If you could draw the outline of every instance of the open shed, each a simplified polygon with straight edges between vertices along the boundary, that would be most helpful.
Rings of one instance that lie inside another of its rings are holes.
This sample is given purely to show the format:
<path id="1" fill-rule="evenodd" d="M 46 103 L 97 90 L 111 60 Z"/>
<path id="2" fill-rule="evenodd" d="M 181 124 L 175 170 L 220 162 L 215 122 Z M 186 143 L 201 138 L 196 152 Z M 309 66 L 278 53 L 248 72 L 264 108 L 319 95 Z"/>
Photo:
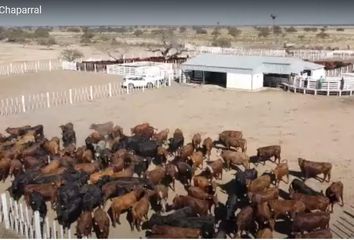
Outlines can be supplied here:
<path id="1" fill-rule="evenodd" d="M 312 79 L 318 79 L 325 76 L 324 66 L 296 58 L 284 57 L 252 56 L 242 56 L 215 54 L 202 54 L 189 60 L 182 64 L 182 82 L 189 83 L 212 84 L 228 88 L 233 88 L 251 90 L 256 90 L 265 87 L 276 87 L 280 86 L 282 82 L 287 81 L 292 76 L 306 76 Z"/>

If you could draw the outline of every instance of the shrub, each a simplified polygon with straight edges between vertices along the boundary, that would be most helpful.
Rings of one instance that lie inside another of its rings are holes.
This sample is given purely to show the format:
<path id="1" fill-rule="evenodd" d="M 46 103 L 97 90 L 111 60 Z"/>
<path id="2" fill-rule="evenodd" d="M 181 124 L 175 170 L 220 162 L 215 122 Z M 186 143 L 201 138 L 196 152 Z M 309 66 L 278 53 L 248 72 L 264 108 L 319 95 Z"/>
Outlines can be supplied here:
<path id="1" fill-rule="evenodd" d="M 340 32 L 344 32 L 344 28 L 337 28 L 336 31 Z"/>
<path id="2" fill-rule="evenodd" d="M 318 28 L 314 27 L 308 27 L 304 28 L 304 31 L 307 32 L 317 32 L 318 30 Z"/>
<path id="3" fill-rule="evenodd" d="M 199 27 L 195 29 L 197 35 L 198 34 L 207 34 L 207 30 L 203 28 Z"/>
<path id="4" fill-rule="evenodd" d="M 277 35 L 283 34 L 282 33 L 282 28 L 279 26 L 274 26 L 273 29 L 273 33 Z"/>
<path id="5" fill-rule="evenodd" d="M 296 28 L 294 28 L 293 26 L 289 28 L 285 28 L 285 31 L 288 33 L 293 33 L 297 32 Z"/>
<path id="6" fill-rule="evenodd" d="M 83 57 L 84 56 L 83 53 L 78 50 L 74 49 L 66 49 L 61 52 L 61 58 L 65 60 L 66 61 L 71 61 L 69 62 L 75 61 L 75 60 Z"/>
<path id="7" fill-rule="evenodd" d="M 84 43 L 90 43 L 92 39 L 94 36 L 95 35 L 91 32 L 87 30 L 85 31 L 84 32 L 81 37 L 81 41 L 79 42 Z"/>
<path id="8" fill-rule="evenodd" d="M 179 26 L 179 31 L 180 33 L 184 33 L 186 31 L 186 27 L 182 26 L 180 28 Z"/>
<path id="9" fill-rule="evenodd" d="M 259 27 L 258 29 L 257 27 L 258 33 L 258 37 L 263 37 L 265 38 L 269 36 L 270 34 L 270 29 L 267 27 Z"/>
<path id="10" fill-rule="evenodd" d="M 77 33 L 81 32 L 80 28 L 74 27 L 69 27 L 65 30 L 68 32 L 73 32 Z"/>
<path id="11" fill-rule="evenodd" d="M 54 38 L 52 37 L 48 37 L 50 38 L 39 38 L 38 37 L 37 42 L 39 45 L 43 45 L 49 47 L 56 44 L 56 42 Z"/>
<path id="12" fill-rule="evenodd" d="M 235 27 L 231 27 L 229 28 L 228 29 L 228 34 L 234 37 L 236 37 L 240 35 L 242 31 L 239 29 Z"/>
<path id="13" fill-rule="evenodd" d="M 8 43 L 9 42 L 23 43 L 26 42 L 26 38 L 30 35 L 21 29 L 19 28 L 9 28 L 4 34 L 4 35 L 7 39 Z"/>
<path id="14" fill-rule="evenodd" d="M 330 37 L 329 36 L 329 34 L 324 32 L 325 31 L 323 31 L 319 33 L 315 36 L 322 39 Z"/>
<path id="15" fill-rule="evenodd" d="M 212 41 L 212 46 L 219 47 L 227 48 L 231 47 L 231 41 L 229 39 L 225 38 L 217 38 Z"/>
<path id="16" fill-rule="evenodd" d="M 137 37 L 139 37 L 143 35 L 143 31 L 139 29 L 135 30 L 133 34 Z"/>
<path id="17" fill-rule="evenodd" d="M 46 28 L 38 27 L 40 28 L 37 28 L 34 32 L 33 37 L 38 38 L 48 38 L 49 36 L 49 30 Z"/>

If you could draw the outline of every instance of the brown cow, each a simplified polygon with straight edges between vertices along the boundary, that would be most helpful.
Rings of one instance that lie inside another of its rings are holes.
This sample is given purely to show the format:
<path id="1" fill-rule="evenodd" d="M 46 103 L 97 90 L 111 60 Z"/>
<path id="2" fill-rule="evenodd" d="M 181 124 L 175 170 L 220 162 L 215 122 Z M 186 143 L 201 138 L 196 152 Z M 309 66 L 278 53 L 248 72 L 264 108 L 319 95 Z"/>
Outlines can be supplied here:
<path id="1" fill-rule="evenodd" d="M 136 133 L 140 132 L 145 129 L 151 126 L 150 125 L 149 123 L 141 123 L 143 124 L 139 124 L 132 128 L 131 129 L 131 133 L 134 134 L 138 134 Z"/>
<path id="2" fill-rule="evenodd" d="M 53 160 L 46 166 L 40 169 L 41 173 L 46 174 L 53 173 L 57 171 L 61 166 L 62 165 L 60 160 L 56 159 Z"/>
<path id="3" fill-rule="evenodd" d="M 341 199 L 341 203 L 340 206 L 344 206 L 343 193 L 343 189 L 344 187 L 342 182 L 340 181 L 336 182 L 334 182 L 327 188 L 325 193 L 328 198 L 329 198 L 331 206 L 331 212 L 333 212 L 333 206 L 336 202 L 340 202 Z"/>
<path id="4" fill-rule="evenodd" d="M 206 192 L 210 192 L 210 190 L 212 187 L 212 191 L 216 190 L 215 189 L 215 183 L 213 183 L 207 178 L 203 176 L 194 176 L 193 179 L 194 186 L 197 187 L 201 188 L 202 190 Z"/>
<path id="5" fill-rule="evenodd" d="M 163 225 L 154 225 L 152 228 L 152 235 L 149 236 L 149 238 L 156 238 L 173 239 L 177 239 L 181 238 L 184 239 L 189 238 L 196 239 L 200 237 L 201 235 L 201 230 L 196 228 L 188 228 L 178 227 Z"/>
<path id="6" fill-rule="evenodd" d="M 96 237 L 99 239 L 107 239 L 109 235 L 109 228 L 110 226 L 109 217 L 108 217 L 106 212 L 100 207 L 96 209 L 94 213 L 93 223 L 93 227 L 96 234 Z"/>
<path id="7" fill-rule="evenodd" d="M 215 205 L 216 208 L 218 205 L 218 200 L 217 195 L 214 195 L 207 193 L 202 189 L 198 187 L 192 186 L 187 189 L 187 191 L 188 195 L 195 198 L 203 200 L 206 200 L 210 202 L 209 209 L 210 213 L 212 205 Z"/>
<path id="8" fill-rule="evenodd" d="M 330 215 L 328 212 L 314 212 L 310 213 L 300 213 L 295 216 L 293 221 L 292 228 L 292 233 L 297 233 L 299 232 L 303 234 L 305 230 L 306 231 L 310 232 L 318 228 L 321 229 L 328 229 L 329 227 Z"/>
<path id="9" fill-rule="evenodd" d="M 269 188 L 259 192 L 249 192 L 248 195 L 251 202 L 257 204 L 264 202 L 266 202 L 270 200 L 277 199 L 279 198 L 279 189 L 277 188 Z"/>
<path id="10" fill-rule="evenodd" d="M 226 138 L 232 137 L 235 138 L 240 139 L 244 136 L 243 135 L 241 131 L 227 130 L 219 134 L 219 141 L 223 143 L 224 145 L 225 143 Z"/>
<path id="11" fill-rule="evenodd" d="M 202 139 L 201 140 L 201 135 L 198 133 L 196 134 L 192 137 L 192 142 L 194 149 L 198 149 L 200 146 Z"/>
<path id="12" fill-rule="evenodd" d="M 28 184 L 24 186 L 24 194 L 25 200 L 28 206 L 30 206 L 30 193 L 34 192 L 38 192 L 43 197 L 45 201 L 50 201 L 53 207 L 55 205 L 57 198 L 57 194 L 58 190 L 61 185 L 61 182 L 52 182 L 54 183 L 36 184 Z"/>
<path id="13" fill-rule="evenodd" d="M 328 183 L 330 181 L 331 175 L 332 164 L 327 162 L 315 162 L 306 160 L 302 158 L 298 158 L 298 163 L 300 167 L 301 171 L 304 176 L 305 180 L 308 178 L 312 177 L 316 177 L 319 174 L 323 174 L 324 176 L 322 182 L 326 180 L 326 178 L 328 178 L 327 181 Z"/>
<path id="14" fill-rule="evenodd" d="M 245 169 L 249 169 L 250 165 L 249 160 L 250 162 L 250 160 L 249 156 L 244 153 L 227 150 L 223 150 L 221 153 L 221 157 L 222 157 L 226 164 L 228 169 L 230 170 L 230 166 L 233 165 L 243 165 Z"/>
<path id="15" fill-rule="evenodd" d="M 201 169 L 203 168 L 203 161 L 204 157 L 202 152 L 198 151 L 197 152 L 193 152 L 191 156 L 190 157 L 191 161 L 193 162 L 193 166 L 198 167 Z"/>
<path id="16" fill-rule="evenodd" d="M 97 162 L 93 162 L 95 163 L 79 163 L 74 165 L 74 170 L 84 172 L 90 175 L 100 170 L 99 163 Z"/>
<path id="17" fill-rule="evenodd" d="M 253 193 L 262 191 L 266 189 L 270 186 L 271 182 L 271 180 L 270 176 L 266 175 L 263 175 L 259 177 L 250 182 L 247 187 L 248 187 L 248 192 L 252 192 Z"/>
<path id="18" fill-rule="evenodd" d="M 110 122 L 108 122 L 100 124 L 91 124 L 90 129 L 97 131 L 99 134 L 104 136 L 109 134 L 112 133 L 114 124 L 113 123 L 111 120 Z"/>
<path id="19" fill-rule="evenodd" d="M 303 202 L 305 204 L 306 208 L 306 210 L 310 211 L 315 210 L 327 211 L 329 207 L 330 201 L 327 197 L 319 195 L 315 196 L 303 194 L 301 193 L 291 192 L 290 194 L 290 198 L 295 200 L 299 200 Z"/>
<path id="20" fill-rule="evenodd" d="M 109 167 L 101 171 L 97 172 L 94 173 L 90 175 L 90 181 L 92 184 L 96 184 L 102 177 L 107 176 L 112 176 L 114 173 L 114 169 L 111 167 Z"/>
<path id="21" fill-rule="evenodd" d="M 208 164 L 206 168 L 211 174 L 211 175 L 217 179 L 223 180 L 222 179 L 223 172 L 224 160 L 220 158 L 221 159 L 219 159 Z"/>
<path id="22" fill-rule="evenodd" d="M 274 157 L 274 161 L 275 163 L 277 159 L 279 164 L 280 163 L 281 157 L 281 146 L 277 145 L 272 145 L 270 146 L 262 147 L 257 149 L 257 156 L 258 160 L 263 161 L 263 165 L 264 164 L 266 160 L 270 160 L 273 156 Z"/>
<path id="23" fill-rule="evenodd" d="M 193 209 L 195 210 L 195 212 L 202 216 L 207 216 L 208 214 L 208 210 L 211 208 L 209 207 L 210 203 L 208 201 L 199 199 L 189 196 L 184 196 L 176 195 L 174 199 L 173 198 L 173 203 L 171 207 L 173 209 L 178 209 L 189 206 Z"/>
<path id="24" fill-rule="evenodd" d="M 276 220 L 277 219 L 279 215 L 284 216 L 288 215 L 291 219 L 295 219 L 294 218 L 297 213 L 305 212 L 306 208 L 305 204 L 301 201 L 297 200 L 289 200 L 278 199 L 274 200 L 271 200 L 268 202 L 271 210 L 273 211 L 274 216 L 274 220 Z"/>
<path id="25" fill-rule="evenodd" d="M 166 167 L 166 175 L 170 177 L 172 182 L 172 187 L 171 185 L 172 190 L 175 190 L 175 181 L 178 174 L 178 169 L 176 165 L 171 163 L 167 163 L 165 169 Z"/>
<path id="26" fill-rule="evenodd" d="M 133 206 L 144 194 L 145 193 L 144 189 L 140 188 L 137 188 L 129 193 L 116 197 L 112 199 L 112 203 L 110 208 L 112 212 L 112 224 L 114 228 L 116 223 L 120 224 L 120 215 L 123 211 L 127 210 Z"/>
<path id="27" fill-rule="evenodd" d="M 166 175 L 166 170 L 164 168 L 160 167 L 156 167 L 155 169 L 146 172 L 146 178 L 150 180 L 154 185 L 160 184 Z"/>
<path id="28" fill-rule="evenodd" d="M 77 221 L 76 232 L 76 236 L 79 238 L 92 236 L 91 235 L 93 223 L 92 215 L 90 211 L 86 211 L 82 212 Z"/>
<path id="29" fill-rule="evenodd" d="M 182 139 L 184 138 L 183 133 L 181 129 L 178 128 L 174 131 L 173 138 Z"/>
<path id="30" fill-rule="evenodd" d="M 333 237 L 331 232 L 330 229 L 325 229 L 321 230 L 317 230 L 303 234 L 296 234 L 295 238 L 300 239 L 300 238 L 305 239 L 332 239 Z"/>
<path id="31" fill-rule="evenodd" d="M 17 137 L 26 133 L 27 130 L 31 128 L 31 126 L 30 125 L 26 125 L 22 127 L 18 127 L 12 128 L 8 127 L 5 131 L 12 136 Z"/>
<path id="32" fill-rule="evenodd" d="M 272 239 L 273 237 L 273 233 L 271 229 L 269 228 L 265 228 L 260 230 L 256 233 L 256 238 L 259 239 Z"/>
<path id="33" fill-rule="evenodd" d="M 231 150 L 231 147 L 235 148 L 236 152 L 237 151 L 239 147 L 243 153 L 247 151 L 247 140 L 242 138 L 228 137 L 226 138 L 225 138 L 224 142 L 227 149 Z"/>
<path id="34" fill-rule="evenodd" d="M 241 211 L 237 214 L 236 221 L 237 228 L 238 228 L 236 236 L 242 236 L 243 231 L 246 231 L 250 230 L 250 226 L 254 218 L 254 212 L 252 207 L 248 206 L 246 207 L 241 209 Z"/>
<path id="35" fill-rule="evenodd" d="M 154 188 L 155 194 L 151 197 L 155 197 L 156 201 L 156 203 L 160 205 L 162 209 L 163 212 L 166 212 L 166 206 L 168 198 L 168 187 L 164 186 L 166 185 L 159 184 L 157 185 L 155 185 L 155 190 Z"/>
<path id="36" fill-rule="evenodd" d="M 283 163 L 278 163 L 274 170 L 272 170 L 273 175 L 274 173 L 275 179 L 275 185 L 278 186 L 279 186 L 280 181 L 284 178 L 282 177 L 286 176 L 287 177 L 287 181 L 286 182 L 284 181 L 287 185 L 289 182 L 289 170 L 287 162 L 287 160 L 283 160 Z"/>
<path id="37" fill-rule="evenodd" d="M 188 144 L 182 147 L 179 152 L 179 156 L 180 156 L 182 160 L 185 160 L 192 155 L 194 151 L 194 147 L 192 143 L 188 143 Z"/>
<path id="38" fill-rule="evenodd" d="M 155 140 L 160 143 L 163 143 L 168 139 L 169 129 L 165 129 L 161 131 L 160 132 L 153 135 L 152 139 Z"/>
<path id="39" fill-rule="evenodd" d="M 123 177 L 132 177 L 134 174 L 134 165 L 132 164 L 130 165 L 122 170 L 118 172 L 115 172 L 111 175 L 110 175 L 112 179 L 115 179 Z"/>
<path id="40" fill-rule="evenodd" d="M 24 168 L 21 161 L 17 159 L 13 159 L 10 164 L 9 175 L 12 176 L 16 177 L 19 174 L 24 172 Z"/>
<path id="41" fill-rule="evenodd" d="M 264 202 L 257 204 L 256 208 L 255 217 L 259 225 L 263 226 L 268 223 L 272 230 L 274 230 L 275 224 L 275 222 L 273 218 L 272 217 L 272 213 L 270 208 L 268 204 L 268 202 Z"/>
<path id="42" fill-rule="evenodd" d="M 168 155 L 168 150 L 161 146 L 158 146 L 157 150 L 156 159 L 160 162 L 157 164 L 161 164 L 164 165 L 166 163 Z"/>
<path id="43" fill-rule="evenodd" d="M 92 143 L 96 144 L 102 140 L 106 139 L 105 138 L 103 134 L 99 132 L 95 131 L 93 132 L 89 135 L 89 139 L 93 142 Z"/>
<path id="44" fill-rule="evenodd" d="M 202 146 L 203 146 L 204 154 L 205 155 L 207 156 L 208 160 L 210 160 L 211 152 L 214 145 L 214 144 L 211 138 L 209 137 L 205 139 L 204 140 Z"/>
<path id="45" fill-rule="evenodd" d="M 53 137 L 49 142 L 48 140 L 43 143 L 43 147 L 49 154 L 53 155 L 57 155 L 59 154 L 60 146 L 60 139 L 57 137 Z"/>
<path id="46" fill-rule="evenodd" d="M 9 175 L 9 173 L 11 165 L 11 159 L 9 158 L 4 158 L 0 159 L 0 181 L 2 180 L 4 183 L 6 179 Z"/>
<path id="47" fill-rule="evenodd" d="M 143 219 L 148 220 L 148 214 L 150 206 L 149 197 L 149 195 L 146 191 L 145 194 L 139 201 L 134 204 L 131 210 L 132 221 L 130 223 L 131 228 L 132 232 L 134 229 L 134 224 L 138 231 L 140 231 L 142 222 L 143 222 Z"/>
<path id="48" fill-rule="evenodd" d="M 93 153 L 90 149 L 86 149 L 86 147 L 80 147 L 76 150 L 75 155 L 75 157 L 78 161 L 78 163 L 90 163 L 94 161 L 94 158 Z"/>

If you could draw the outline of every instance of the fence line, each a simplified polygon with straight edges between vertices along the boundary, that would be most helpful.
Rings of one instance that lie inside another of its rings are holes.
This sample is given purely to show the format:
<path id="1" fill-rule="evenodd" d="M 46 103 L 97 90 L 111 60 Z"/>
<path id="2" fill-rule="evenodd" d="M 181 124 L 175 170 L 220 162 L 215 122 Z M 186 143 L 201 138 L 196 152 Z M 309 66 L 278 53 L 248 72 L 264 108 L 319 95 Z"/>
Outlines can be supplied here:
<path id="1" fill-rule="evenodd" d="M 111 82 L 107 84 L 93 85 L 85 87 L 75 88 L 65 90 L 27 95 L 6 98 L 0 100 L 0 116 L 4 116 L 27 112 L 31 112 L 36 110 L 54 107 L 62 105 L 68 105 L 91 101 L 95 100 L 133 93 L 144 92 L 147 87 L 131 88 L 133 89 L 126 88 L 122 88 L 120 82 Z M 171 75 L 167 81 L 162 87 L 171 85 Z M 160 84 L 158 84 L 150 88 L 159 88 Z"/>
<path id="2" fill-rule="evenodd" d="M 51 59 L 49 60 L 30 61 L 22 62 L 17 62 L 6 64 L 1 64 L 0 67 L 0 75 L 5 75 L 20 74 L 32 72 L 49 71 L 62 69 L 62 62 L 56 59 Z"/>

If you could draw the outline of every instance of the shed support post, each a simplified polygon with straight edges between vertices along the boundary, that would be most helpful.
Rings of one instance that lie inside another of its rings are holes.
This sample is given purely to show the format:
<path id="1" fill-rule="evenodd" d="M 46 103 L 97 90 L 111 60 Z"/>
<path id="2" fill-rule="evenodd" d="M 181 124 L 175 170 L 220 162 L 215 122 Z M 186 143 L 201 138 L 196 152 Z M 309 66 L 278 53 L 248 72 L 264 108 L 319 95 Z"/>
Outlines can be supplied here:
<path id="1" fill-rule="evenodd" d="M 206 72 L 202 71 L 202 82 L 204 86 L 205 84 L 205 73 Z"/>

